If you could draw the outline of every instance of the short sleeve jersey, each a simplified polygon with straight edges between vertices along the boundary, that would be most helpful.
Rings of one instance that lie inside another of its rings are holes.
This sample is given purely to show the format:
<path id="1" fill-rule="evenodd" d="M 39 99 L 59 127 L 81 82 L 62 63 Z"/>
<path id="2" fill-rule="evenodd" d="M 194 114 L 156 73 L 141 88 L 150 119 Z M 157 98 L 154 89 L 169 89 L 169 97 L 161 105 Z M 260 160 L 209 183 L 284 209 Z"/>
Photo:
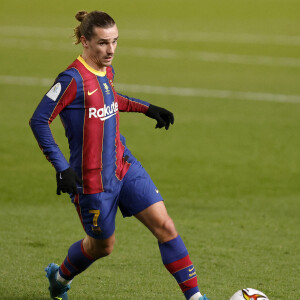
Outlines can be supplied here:
<path id="1" fill-rule="evenodd" d="M 30 121 L 31 127 L 40 146 L 47 158 L 53 165 L 58 172 L 66 169 L 71 166 L 83 182 L 83 194 L 90 194 L 102 192 L 112 187 L 115 178 L 122 180 L 128 170 L 130 165 L 124 158 L 125 143 L 119 131 L 119 111 L 147 113 L 149 103 L 117 93 L 114 88 L 113 82 L 114 78 L 114 71 L 112 67 L 107 67 L 105 72 L 100 72 L 92 69 L 80 55 L 65 71 L 59 74 L 52 87 L 43 98 L 34 113 Z M 49 126 L 59 113 L 68 139 L 70 151 L 70 159 L 68 163 L 54 140 Z"/>

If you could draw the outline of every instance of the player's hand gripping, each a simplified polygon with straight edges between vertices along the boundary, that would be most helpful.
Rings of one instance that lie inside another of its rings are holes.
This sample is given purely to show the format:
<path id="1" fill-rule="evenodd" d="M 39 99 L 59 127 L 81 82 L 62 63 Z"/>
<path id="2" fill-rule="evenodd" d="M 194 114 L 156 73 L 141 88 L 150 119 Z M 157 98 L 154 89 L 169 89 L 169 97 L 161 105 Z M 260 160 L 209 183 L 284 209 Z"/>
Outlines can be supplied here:
<path id="1" fill-rule="evenodd" d="M 166 130 L 168 130 L 170 123 L 173 124 L 174 124 L 174 117 L 173 113 L 163 108 L 150 104 L 150 105 L 147 112 L 146 111 L 146 116 L 150 117 L 151 118 L 156 119 L 157 123 L 155 128 L 160 128 L 165 127 Z"/>
<path id="2" fill-rule="evenodd" d="M 69 193 L 78 194 L 77 186 L 76 183 L 81 184 L 82 184 L 82 180 L 77 176 L 73 169 L 69 168 L 61 172 L 57 172 L 56 174 L 57 188 L 57 195 L 61 195 L 61 192 L 65 193 Z"/>

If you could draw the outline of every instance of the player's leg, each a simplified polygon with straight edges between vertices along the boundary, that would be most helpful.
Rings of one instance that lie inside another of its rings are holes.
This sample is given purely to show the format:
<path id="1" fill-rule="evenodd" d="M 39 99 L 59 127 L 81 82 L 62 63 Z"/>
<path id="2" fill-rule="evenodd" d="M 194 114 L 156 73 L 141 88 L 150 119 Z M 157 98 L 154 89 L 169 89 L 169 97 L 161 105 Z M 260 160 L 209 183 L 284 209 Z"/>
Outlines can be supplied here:
<path id="1" fill-rule="evenodd" d="M 198 300 L 201 296 L 197 284 L 197 278 L 196 273 L 185 246 L 182 240 L 176 230 L 172 219 L 168 216 L 167 211 L 164 205 L 162 197 L 150 177 L 139 162 L 130 157 L 129 163 L 132 163 L 129 170 L 124 178 L 122 188 L 119 199 L 119 206 L 124 216 L 129 216 L 134 215 L 144 224 L 145 224 L 159 241 L 159 247 L 163 262 L 172 275 L 174 276 L 185 295 L 187 299 Z M 203 297 L 202 300 L 207 299 Z"/>
<path id="2" fill-rule="evenodd" d="M 62 298 L 63 300 L 68 299 L 67 291 L 70 287 L 70 283 L 74 277 L 78 275 L 89 267 L 94 262 L 100 258 L 108 255 L 112 252 L 115 240 L 114 229 L 115 231 L 115 218 L 117 207 L 116 195 L 112 195 L 108 193 L 99 193 L 101 194 L 77 195 L 72 199 L 77 211 L 84 229 L 87 235 L 83 240 L 78 241 L 71 246 L 66 257 L 60 266 L 51 263 L 46 269 L 47 274 L 50 284 L 49 288 L 52 299 Z"/>
<path id="3" fill-rule="evenodd" d="M 84 239 L 83 242 L 83 246 L 84 250 L 87 254 L 95 259 L 98 259 L 107 256 L 112 253 L 115 241 L 115 235 L 113 232 L 113 235 L 108 238 L 104 240 L 99 240 L 87 235 Z"/>
<path id="4" fill-rule="evenodd" d="M 177 281 L 182 291 L 187 299 L 198 300 L 201 296 L 198 286 L 196 271 L 191 261 L 187 250 L 181 238 L 178 234 L 172 220 L 168 214 L 163 200 L 152 205 L 135 215 L 135 217 L 143 223 L 153 234 L 158 240 L 160 250 L 163 262 L 168 271 L 172 274 Z"/>
<path id="5" fill-rule="evenodd" d="M 50 284 L 49 291 L 50 289 L 50 294 L 53 299 L 60 299 L 64 300 L 68 299 L 67 292 L 70 288 L 70 284 L 74 277 L 78 275 L 90 266 L 93 262 L 102 257 L 109 255 L 112 251 L 115 239 L 115 235 L 114 234 L 107 239 L 103 240 L 99 240 L 92 238 L 94 237 L 87 236 L 82 240 L 75 243 L 69 248 L 68 255 L 60 266 L 52 263 L 47 266 L 46 271 Z"/>
<path id="6" fill-rule="evenodd" d="M 110 254 L 112 252 L 115 239 L 115 234 L 106 239 L 102 240 L 96 239 L 92 237 L 87 235 L 84 239 L 77 242 L 72 245 L 69 249 L 68 254 L 63 262 L 59 268 L 59 273 L 58 278 L 61 283 L 68 284 L 76 276 L 82 272 L 86 269 L 95 261 Z"/>
<path id="7" fill-rule="evenodd" d="M 173 239 L 178 236 L 175 226 L 172 219 L 168 214 L 165 206 L 163 201 L 160 201 L 153 204 L 142 211 L 136 214 L 135 217 L 145 225 L 153 234 L 157 239 L 159 243 L 163 243 Z"/>

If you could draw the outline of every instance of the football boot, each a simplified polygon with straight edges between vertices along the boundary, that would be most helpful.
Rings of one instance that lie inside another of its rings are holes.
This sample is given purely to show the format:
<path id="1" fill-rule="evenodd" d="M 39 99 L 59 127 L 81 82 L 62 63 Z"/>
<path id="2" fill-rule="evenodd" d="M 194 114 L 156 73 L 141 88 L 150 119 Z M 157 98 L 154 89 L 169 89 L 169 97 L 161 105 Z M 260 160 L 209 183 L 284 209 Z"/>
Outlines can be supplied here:
<path id="1" fill-rule="evenodd" d="M 64 285 L 58 281 L 57 280 L 56 278 L 59 267 L 57 264 L 51 263 L 45 268 L 46 274 L 47 279 L 48 277 L 49 283 L 49 287 L 50 295 L 52 299 L 61 300 L 68 300 L 68 297 L 67 292 L 70 288 L 70 285 Z"/>

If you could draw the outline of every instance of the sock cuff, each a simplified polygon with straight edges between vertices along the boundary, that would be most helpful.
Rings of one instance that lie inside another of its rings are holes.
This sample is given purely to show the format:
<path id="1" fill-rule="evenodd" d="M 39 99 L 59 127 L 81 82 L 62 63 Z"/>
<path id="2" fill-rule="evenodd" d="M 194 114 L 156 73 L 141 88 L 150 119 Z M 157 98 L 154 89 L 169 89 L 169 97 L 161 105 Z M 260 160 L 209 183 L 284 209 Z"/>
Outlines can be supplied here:
<path id="1" fill-rule="evenodd" d="M 76 257 L 76 258 L 80 257 L 82 261 L 86 262 L 86 263 L 90 262 L 91 263 L 95 261 L 95 259 L 86 253 L 83 247 L 83 240 L 79 240 L 70 247 L 68 252 L 68 256 L 72 263 L 73 263 L 73 259 L 71 258 Z"/>
<path id="2" fill-rule="evenodd" d="M 69 248 L 68 254 L 65 259 L 62 263 L 59 269 L 59 273 L 61 277 L 67 280 L 71 280 L 75 276 L 83 271 L 91 265 L 96 259 L 95 259 L 85 252 L 84 248 L 83 247 L 83 240 L 80 240 L 76 242 Z"/>
<path id="3" fill-rule="evenodd" d="M 58 273 L 60 276 L 61 277 L 67 281 L 68 281 L 72 280 L 74 276 L 72 276 L 71 272 L 64 266 L 64 262 L 63 262 L 58 270 Z"/>
<path id="4" fill-rule="evenodd" d="M 177 237 L 167 242 L 163 243 L 159 243 L 159 246 L 163 263 L 166 265 L 178 260 L 188 255 L 188 252 L 179 234 Z"/>
<path id="5" fill-rule="evenodd" d="M 81 241 L 80 248 L 81 246 L 81 251 L 85 257 L 93 262 L 96 260 L 96 259 L 91 256 L 85 252 L 84 248 L 83 247 L 83 238 Z"/>

